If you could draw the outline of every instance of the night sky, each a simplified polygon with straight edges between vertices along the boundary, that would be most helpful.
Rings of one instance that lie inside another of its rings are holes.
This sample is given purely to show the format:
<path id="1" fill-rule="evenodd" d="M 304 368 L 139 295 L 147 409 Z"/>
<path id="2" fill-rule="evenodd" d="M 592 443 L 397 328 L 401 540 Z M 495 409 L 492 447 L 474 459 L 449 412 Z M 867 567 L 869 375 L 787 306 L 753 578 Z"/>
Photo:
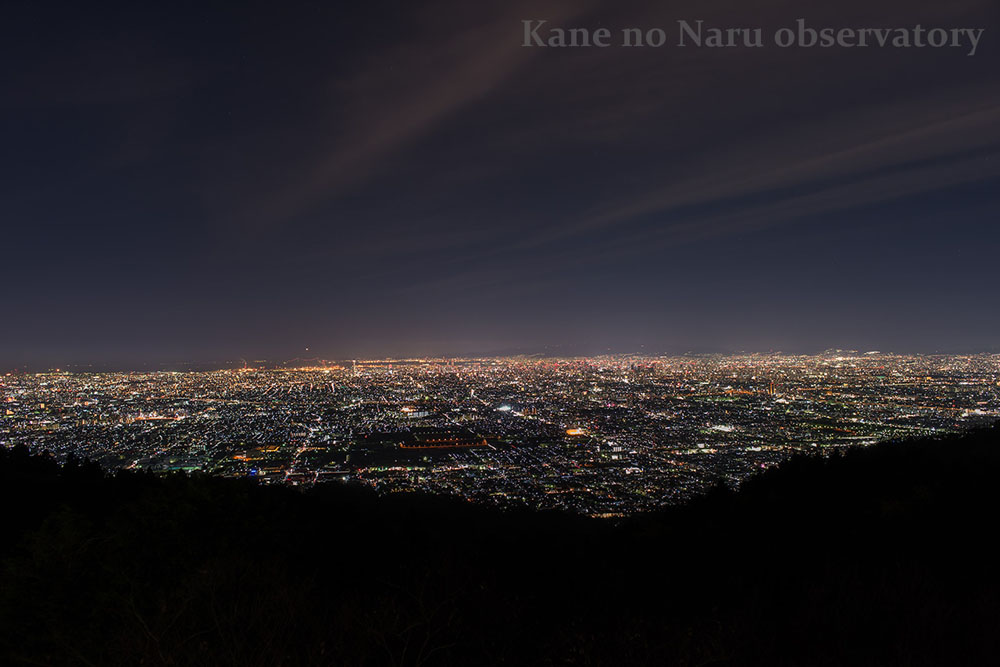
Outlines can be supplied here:
<path id="1" fill-rule="evenodd" d="M 222 360 L 551 352 L 819 351 L 829 348 L 915 352 L 1000 350 L 1000 67 L 1000 5 L 994 0 L 939 2 L 853 0 L 819 7 L 791 1 L 588 2 L 375 2 L 194 3 L 6 3 L 0 32 L 0 135 L 2 178 L 0 189 L 0 369 L 85 364 L 134 366 Z M 675 46 L 678 19 L 725 27 L 793 28 L 798 17 L 821 27 L 986 28 L 975 57 L 965 48 L 682 48 Z M 567 27 L 664 28 L 669 40 L 662 48 L 524 48 L 522 19 Z"/>

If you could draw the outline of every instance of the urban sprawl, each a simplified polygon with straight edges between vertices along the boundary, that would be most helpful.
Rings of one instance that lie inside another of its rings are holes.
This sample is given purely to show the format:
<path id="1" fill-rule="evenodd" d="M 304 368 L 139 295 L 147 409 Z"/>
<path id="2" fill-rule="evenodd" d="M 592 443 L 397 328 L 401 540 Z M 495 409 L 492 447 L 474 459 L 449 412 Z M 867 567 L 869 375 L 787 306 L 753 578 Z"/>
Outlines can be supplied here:
<path id="1" fill-rule="evenodd" d="M 732 485 L 801 451 L 824 455 L 846 448 L 962 430 L 994 422 L 1000 414 L 1000 355 L 900 355 L 836 351 L 812 356 L 766 355 L 651 357 L 428 359 L 322 362 L 306 368 L 245 368 L 206 372 L 12 373 L 0 376 L 0 446 L 22 446 L 63 459 L 70 455 L 90 459 L 111 470 L 193 471 L 301 486 L 340 483 L 366 485 L 381 493 L 428 492 L 502 506 L 565 510 L 600 517 L 621 516 L 673 504 L 720 483 Z"/>

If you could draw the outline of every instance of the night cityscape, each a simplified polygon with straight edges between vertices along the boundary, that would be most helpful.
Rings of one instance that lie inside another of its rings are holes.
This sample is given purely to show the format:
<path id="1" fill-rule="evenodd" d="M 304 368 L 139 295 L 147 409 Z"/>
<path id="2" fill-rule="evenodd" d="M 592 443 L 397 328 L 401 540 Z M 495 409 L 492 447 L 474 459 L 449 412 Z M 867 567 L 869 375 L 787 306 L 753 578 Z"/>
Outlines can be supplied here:
<path id="1" fill-rule="evenodd" d="M 382 493 L 427 491 L 505 507 L 564 510 L 601 517 L 625 516 L 685 500 L 720 483 L 735 486 L 748 476 L 799 453 L 826 455 L 839 449 L 961 431 L 990 424 L 1000 418 L 1000 355 L 897 355 L 837 351 L 813 356 L 760 355 L 677 357 L 426 359 L 341 362 L 312 368 L 242 369 L 202 372 L 92 373 L 53 372 L 2 376 L 0 445 L 20 445 L 64 459 L 69 453 L 95 461 L 110 470 L 193 471 L 295 485 L 346 483 L 367 485 Z"/>
<path id="2" fill-rule="evenodd" d="M 1000 552 L 994 543 L 1000 503 L 1000 4 L 995 0 L 840 0 L 831 4 L 770 0 L 273 0 L 148 2 L 15 0 L 3 4 L 0 36 L 0 667 L 925 667 L 1000 665 Z"/>

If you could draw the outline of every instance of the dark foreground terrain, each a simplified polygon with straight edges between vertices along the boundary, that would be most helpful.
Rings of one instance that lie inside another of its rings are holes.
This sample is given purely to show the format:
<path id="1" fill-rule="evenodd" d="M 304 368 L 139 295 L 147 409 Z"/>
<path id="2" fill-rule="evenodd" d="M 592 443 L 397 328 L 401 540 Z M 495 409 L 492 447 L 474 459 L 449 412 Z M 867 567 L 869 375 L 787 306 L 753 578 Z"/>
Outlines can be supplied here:
<path id="1" fill-rule="evenodd" d="M 338 485 L 309 493 L 200 476 L 159 478 L 143 474 L 103 475 L 95 466 L 73 462 L 64 467 L 21 450 L 0 450 L 0 485 L 5 519 L 0 554 L 0 664 L 63 665 L 493 665 L 971 665 L 1000 663 L 1000 584 L 998 580 L 996 475 L 1000 474 L 1000 428 L 961 436 L 878 446 L 830 459 L 799 459 L 756 477 L 738 492 L 718 491 L 691 505 L 617 525 L 567 516 L 497 512 L 441 499 L 406 496 L 381 499 Z"/>

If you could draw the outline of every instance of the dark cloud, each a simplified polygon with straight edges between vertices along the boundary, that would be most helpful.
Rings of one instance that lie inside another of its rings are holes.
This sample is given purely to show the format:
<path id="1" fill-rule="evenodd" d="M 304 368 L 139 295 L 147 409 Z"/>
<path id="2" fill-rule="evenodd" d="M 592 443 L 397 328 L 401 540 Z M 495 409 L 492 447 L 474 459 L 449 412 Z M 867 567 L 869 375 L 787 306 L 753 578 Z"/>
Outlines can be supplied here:
<path id="1" fill-rule="evenodd" d="M 989 0 L 916 6 L 896 0 L 805 7 L 793 1 L 717 2 L 379 2 L 351 6 L 335 3 L 91 7 L 54 3 L 16 3 L 7 15 L 0 54 L 9 71 L 0 103 L 3 180 L 4 364 L 293 356 L 306 345 L 328 356 L 483 351 L 550 344 L 647 349 L 860 346 L 900 349 L 996 348 L 997 315 L 984 306 L 998 286 L 987 259 L 996 245 L 1000 94 L 996 79 L 1000 9 Z M 522 19 L 542 19 L 561 27 L 663 27 L 672 37 L 678 18 L 771 32 L 800 18 L 817 27 L 985 27 L 976 57 L 960 49 L 541 49 L 521 47 Z"/>

